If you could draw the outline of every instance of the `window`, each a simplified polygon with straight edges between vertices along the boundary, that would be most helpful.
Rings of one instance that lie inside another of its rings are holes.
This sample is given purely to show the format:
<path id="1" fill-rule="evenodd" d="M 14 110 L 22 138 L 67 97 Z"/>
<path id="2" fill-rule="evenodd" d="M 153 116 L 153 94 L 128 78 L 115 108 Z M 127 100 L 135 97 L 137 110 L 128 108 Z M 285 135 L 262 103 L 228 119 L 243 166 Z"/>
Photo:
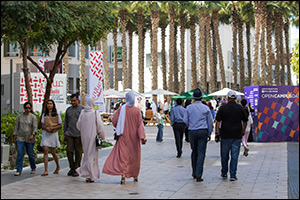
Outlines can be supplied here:
<path id="1" fill-rule="evenodd" d="M 71 57 L 75 57 L 75 45 L 76 47 L 75 41 L 69 48 L 69 52 L 68 56 Z"/>
<path id="2" fill-rule="evenodd" d="M 29 49 L 28 54 L 30 56 L 43 56 L 42 48 L 38 46 L 39 47 L 34 46 L 34 47 Z"/>
<path id="3" fill-rule="evenodd" d="M 89 59 L 89 46 L 85 46 L 85 58 L 88 59 Z"/>
<path id="4" fill-rule="evenodd" d="M 150 54 L 146 54 L 146 67 L 151 67 L 152 65 L 151 66 Z M 158 52 L 158 66 L 161 66 L 162 65 L 162 61 L 161 52 Z M 180 64 L 180 60 L 177 60 L 178 65 L 180 65 L 179 62 Z"/>
<path id="5" fill-rule="evenodd" d="M 119 63 L 122 62 L 122 47 L 117 47 L 117 58 Z M 109 46 L 110 63 L 113 63 L 114 61 L 114 51 L 113 46 Z"/>
<path id="6" fill-rule="evenodd" d="M 17 42 L 13 42 L 9 43 L 10 42 L 5 42 L 4 45 L 4 57 L 18 57 L 19 55 L 19 44 Z"/>

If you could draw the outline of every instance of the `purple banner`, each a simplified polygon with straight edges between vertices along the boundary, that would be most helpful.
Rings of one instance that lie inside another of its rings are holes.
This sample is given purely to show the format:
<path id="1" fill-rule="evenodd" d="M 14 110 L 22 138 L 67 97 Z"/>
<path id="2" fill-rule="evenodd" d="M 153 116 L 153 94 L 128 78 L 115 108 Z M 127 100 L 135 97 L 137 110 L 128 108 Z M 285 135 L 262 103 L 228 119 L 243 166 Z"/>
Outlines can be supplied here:
<path id="1" fill-rule="evenodd" d="M 244 88 L 245 94 L 245 99 L 250 102 L 252 106 L 255 110 L 253 117 L 254 122 L 253 133 L 253 137 L 254 141 L 261 142 L 270 142 L 293 141 L 299 141 L 299 86 L 250 86 Z"/>

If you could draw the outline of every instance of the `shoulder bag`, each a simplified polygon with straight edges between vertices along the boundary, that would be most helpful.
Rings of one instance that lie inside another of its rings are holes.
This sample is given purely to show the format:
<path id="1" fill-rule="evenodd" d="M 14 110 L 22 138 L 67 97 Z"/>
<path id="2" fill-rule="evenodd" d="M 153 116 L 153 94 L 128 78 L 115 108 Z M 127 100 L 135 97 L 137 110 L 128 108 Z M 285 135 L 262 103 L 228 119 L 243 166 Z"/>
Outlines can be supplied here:
<path id="1" fill-rule="evenodd" d="M 95 116 L 96 130 L 96 138 L 95 139 L 96 143 L 96 147 L 102 147 L 102 141 L 101 137 L 97 134 L 97 123 L 96 110 L 95 112 Z"/>

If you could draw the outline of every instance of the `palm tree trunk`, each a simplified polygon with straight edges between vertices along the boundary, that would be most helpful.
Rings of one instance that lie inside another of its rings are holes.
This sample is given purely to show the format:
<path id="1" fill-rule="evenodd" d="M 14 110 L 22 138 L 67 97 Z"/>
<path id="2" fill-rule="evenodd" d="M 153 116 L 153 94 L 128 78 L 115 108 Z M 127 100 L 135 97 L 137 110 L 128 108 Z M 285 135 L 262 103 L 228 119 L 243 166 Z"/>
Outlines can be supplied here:
<path id="1" fill-rule="evenodd" d="M 174 51 L 174 91 L 175 93 L 179 93 L 178 72 L 178 62 L 177 47 L 177 27 L 175 24 L 174 37 L 174 48 L 175 46 Z"/>
<path id="2" fill-rule="evenodd" d="M 206 91 L 206 63 L 205 58 L 207 54 L 206 55 L 205 46 L 205 40 L 206 42 L 205 35 L 205 16 L 203 12 L 202 11 L 199 15 L 199 41 L 200 53 L 199 57 L 200 61 L 200 87 L 202 91 Z"/>
<path id="3" fill-rule="evenodd" d="M 224 63 L 223 59 L 221 43 L 219 34 L 218 23 L 218 10 L 214 10 L 213 12 L 213 16 L 214 30 L 216 40 L 217 50 L 219 61 L 220 74 L 221 80 L 221 88 L 227 87 L 226 86 L 225 71 L 224 67 Z"/>
<path id="4" fill-rule="evenodd" d="M 216 38 L 214 28 L 213 19 L 211 19 L 210 26 L 212 34 L 212 44 L 213 60 L 213 70 L 214 68 L 213 80 L 215 85 L 215 89 L 218 90 L 217 83 L 218 83 L 217 76 L 217 53 Z"/>
<path id="5" fill-rule="evenodd" d="M 212 39 L 210 31 L 211 31 L 210 24 L 210 15 L 208 14 L 206 14 L 206 30 L 207 40 L 206 38 L 207 47 L 209 58 L 209 66 L 210 76 L 209 81 L 210 79 L 209 86 L 209 93 L 216 91 L 215 84 L 214 76 L 215 72 L 213 71 L 215 71 L 213 65 L 214 67 L 213 60 L 212 43 Z"/>
<path id="6" fill-rule="evenodd" d="M 185 54 L 184 50 L 185 44 L 185 31 L 186 25 L 185 27 L 186 19 L 186 15 L 185 14 L 181 12 L 180 15 L 180 81 L 179 92 L 182 93 L 185 91 Z"/>
<path id="7" fill-rule="evenodd" d="M 191 15 L 190 18 L 190 31 L 191 37 L 190 35 L 191 51 L 191 77 L 192 85 L 191 83 L 192 89 L 198 88 L 197 87 L 197 79 L 196 62 L 196 46 L 195 41 L 196 43 L 196 37 L 195 32 L 196 34 L 195 25 L 195 16 Z"/>
<path id="8" fill-rule="evenodd" d="M 113 44 L 114 60 L 114 89 L 118 91 L 118 66 L 117 49 L 117 30 L 118 18 L 116 21 L 116 26 L 113 30 Z"/>
<path id="9" fill-rule="evenodd" d="M 266 85 L 266 59 L 265 44 L 266 20 L 266 11 L 267 1 L 262 1 L 261 6 L 261 11 L 260 15 L 261 23 L 261 37 L 260 44 L 261 48 L 260 57 L 261 64 L 260 65 L 260 80 L 259 84 L 262 85 Z"/>
<path id="10" fill-rule="evenodd" d="M 64 57 L 64 74 L 68 75 L 67 76 L 66 91 L 68 95 L 69 91 L 69 77 L 68 73 L 69 69 L 68 71 L 69 65 L 69 61 L 68 63 L 69 58 L 68 53 L 69 55 L 69 49 L 68 49 Z"/>
<path id="11" fill-rule="evenodd" d="M 174 71 L 174 50 L 173 52 L 174 46 L 174 38 L 175 24 L 174 20 L 175 14 L 174 8 L 171 6 L 169 9 L 169 27 L 170 31 L 169 36 L 169 63 L 168 82 L 168 86 L 169 90 L 173 92 L 174 90 L 174 83 L 173 79 Z"/>
<path id="12" fill-rule="evenodd" d="M 237 12 L 235 8 L 233 8 L 232 13 L 232 19 L 233 23 L 232 27 L 233 39 L 233 49 L 232 47 L 233 55 L 233 69 L 232 67 L 233 75 L 233 89 L 236 90 L 237 90 L 237 29 L 238 25 L 237 20 Z"/>
<path id="13" fill-rule="evenodd" d="M 84 105 L 85 105 L 86 86 L 86 74 L 85 59 L 86 49 L 85 51 L 85 46 L 80 40 L 80 88 L 81 104 Z"/>
<path id="14" fill-rule="evenodd" d="M 162 25 L 164 26 L 161 26 L 161 34 L 162 50 L 161 49 L 162 57 L 162 66 L 163 82 L 163 89 L 166 90 L 167 90 L 167 73 L 166 56 L 165 45 L 165 41 L 166 33 L 165 35 L 166 25 Z"/>
<path id="15" fill-rule="evenodd" d="M 127 87 L 130 88 L 132 88 L 132 47 L 133 29 L 131 22 L 130 21 L 128 30 L 129 44 L 129 53 L 128 68 L 128 83 Z"/>
<path id="16" fill-rule="evenodd" d="M 283 25 L 282 16 L 280 16 L 280 21 L 279 26 L 280 24 L 279 35 L 279 52 L 280 68 L 280 84 L 282 85 L 286 85 L 285 80 L 285 66 L 284 62 L 283 45 Z"/>
<path id="17" fill-rule="evenodd" d="M 287 85 L 291 85 L 291 76 L 290 61 L 289 43 L 289 23 L 288 21 L 284 24 L 285 40 L 285 44 L 286 42 L 285 48 L 286 46 L 286 62 L 285 62 L 287 66 Z"/>
<path id="18" fill-rule="evenodd" d="M 144 93 L 144 84 L 143 75 L 144 67 L 143 62 L 144 58 L 143 49 L 143 21 L 142 10 L 138 10 L 137 14 L 138 22 L 138 48 L 139 46 L 138 53 L 138 62 L 139 86 L 139 93 Z"/>
<path id="19" fill-rule="evenodd" d="M 280 79 L 279 62 L 280 57 L 279 54 L 280 52 L 279 47 L 280 43 L 279 36 L 280 38 L 279 33 L 280 29 L 279 24 L 279 13 L 277 12 L 275 12 L 274 21 L 275 19 L 275 47 L 274 51 L 275 63 L 275 85 L 280 85 Z"/>
<path id="20" fill-rule="evenodd" d="M 239 92 L 240 90 L 243 94 L 244 93 L 245 79 L 245 73 L 244 56 L 244 51 L 243 34 L 243 23 L 240 17 L 238 15 L 238 33 L 239 51 L 239 57 L 240 79 L 240 85 Z"/>
<path id="21" fill-rule="evenodd" d="M 102 39 L 103 53 L 103 60 L 104 76 L 104 90 L 108 90 L 110 87 L 110 80 L 109 71 L 108 54 L 108 50 L 107 39 L 105 38 Z"/>
<path id="22" fill-rule="evenodd" d="M 261 22 L 258 8 L 259 4 L 259 2 L 258 1 L 254 1 L 255 7 L 255 36 L 253 50 L 253 67 L 252 80 L 252 84 L 250 85 L 258 85 L 258 61 L 259 45 L 260 27 L 261 26 L 260 22 Z"/>
<path id="23" fill-rule="evenodd" d="M 266 68 L 267 68 L 267 72 L 266 85 L 273 85 L 272 72 L 272 23 L 273 19 L 272 18 L 272 14 L 270 13 L 268 13 L 267 22 L 267 37 L 266 46 L 267 44 L 266 53 L 266 61 L 267 65 Z"/>
<path id="24" fill-rule="evenodd" d="M 247 22 L 246 23 L 246 34 L 247 50 L 247 61 L 248 83 L 247 83 L 250 87 L 251 83 L 252 74 L 251 63 L 251 57 L 250 36 L 251 36 L 250 31 L 251 28 L 250 25 L 251 22 L 249 21 Z"/>
<path id="25" fill-rule="evenodd" d="M 157 89 L 158 83 L 157 77 L 158 77 L 157 71 L 158 63 L 158 52 L 157 47 L 158 43 L 157 38 L 158 28 L 159 20 L 158 15 L 158 11 L 151 9 L 151 14 L 152 32 L 152 49 L 151 53 L 152 61 L 152 90 L 153 90 Z"/>
<path id="26" fill-rule="evenodd" d="M 126 32 L 127 18 L 126 20 L 127 13 L 127 9 L 121 9 L 119 13 L 120 19 L 121 28 L 122 36 L 122 71 L 122 81 L 123 89 L 126 89 L 128 85 L 127 66 L 127 54 L 126 37 Z"/>

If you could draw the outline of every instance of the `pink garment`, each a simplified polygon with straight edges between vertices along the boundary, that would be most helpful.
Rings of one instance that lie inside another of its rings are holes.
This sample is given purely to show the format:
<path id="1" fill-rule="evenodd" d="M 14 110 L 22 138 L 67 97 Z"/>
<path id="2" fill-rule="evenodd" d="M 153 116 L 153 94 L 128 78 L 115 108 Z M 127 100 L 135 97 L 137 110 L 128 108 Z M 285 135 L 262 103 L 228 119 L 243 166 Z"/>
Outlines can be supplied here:
<path id="1" fill-rule="evenodd" d="M 122 135 L 120 135 L 114 146 L 103 167 L 103 171 L 102 172 L 107 174 L 114 175 L 125 175 L 126 178 L 134 177 L 138 177 L 140 169 L 141 151 L 141 139 L 146 137 L 144 128 L 143 121 L 140 109 L 134 106 L 130 107 L 126 105 L 126 114 L 125 118 L 124 131 Z M 112 122 L 116 128 L 121 108 L 119 108 L 113 117 Z"/>
<path id="2" fill-rule="evenodd" d="M 82 163 L 80 167 L 76 169 L 77 173 L 82 177 L 89 178 L 93 180 L 101 178 L 100 177 L 100 169 L 98 163 L 98 147 L 96 147 L 95 139 L 96 137 L 96 129 L 95 114 L 95 110 L 93 109 L 89 111 L 83 110 L 82 110 L 78 120 L 77 123 L 77 127 L 78 129 L 81 133 L 81 139 L 83 146 L 84 151 L 84 155 Z M 98 112 L 97 111 L 96 117 L 97 115 L 97 130 L 98 136 L 99 134 L 102 139 L 105 139 L 104 127 Z"/>
<path id="3" fill-rule="evenodd" d="M 243 147 L 247 147 L 248 146 L 247 142 L 249 135 L 250 131 L 245 131 L 245 135 L 242 137 L 242 141 Z"/>

